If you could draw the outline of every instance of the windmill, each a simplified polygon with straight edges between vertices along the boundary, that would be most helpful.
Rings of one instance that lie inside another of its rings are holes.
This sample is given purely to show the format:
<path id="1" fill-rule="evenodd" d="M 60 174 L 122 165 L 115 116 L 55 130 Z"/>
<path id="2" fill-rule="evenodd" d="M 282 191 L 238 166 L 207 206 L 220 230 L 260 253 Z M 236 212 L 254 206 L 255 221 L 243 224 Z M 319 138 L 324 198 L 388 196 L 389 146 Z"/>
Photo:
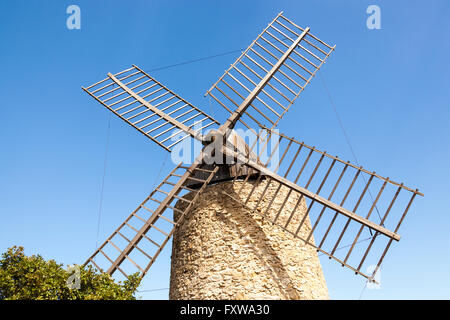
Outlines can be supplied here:
<path id="1" fill-rule="evenodd" d="M 414 199 L 420 192 L 332 155 L 278 132 L 277 125 L 335 48 L 310 33 L 310 28 L 302 28 L 279 13 L 206 93 L 230 114 L 228 118 L 222 123 L 182 98 L 135 65 L 115 74 L 108 73 L 106 78 L 82 89 L 132 127 L 169 152 L 192 138 L 201 142 L 203 148 L 191 164 L 179 163 L 170 173 L 85 262 L 102 271 L 126 276 L 137 271 L 143 278 L 173 234 L 177 237 L 172 254 L 172 269 L 182 260 L 181 273 L 186 272 L 188 264 L 199 267 L 190 255 L 188 247 L 198 239 L 182 240 L 186 234 L 201 237 L 209 233 L 202 221 L 205 212 L 201 211 L 206 200 L 209 206 L 225 195 L 228 202 L 239 207 L 235 213 L 238 217 L 246 212 L 259 217 L 286 241 L 297 241 L 294 247 L 306 251 L 299 243 L 316 253 L 310 260 L 318 263 L 317 254 L 324 255 L 371 281 L 376 281 L 375 277 L 393 241 L 400 241 L 399 229 Z M 264 260 L 270 260 L 279 253 L 271 246 Z M 213 246 L 222 240 L 199 240 L 200 245 Z M 251 138 L 240 135 L 238 131 L 250 133 Z M 173 277 L 182 277 L 177 271 L 172 270 Z M 217 220 L 209 226 L 216 227 Z M 218 188 L 219 193 L 209 192 Z"/>

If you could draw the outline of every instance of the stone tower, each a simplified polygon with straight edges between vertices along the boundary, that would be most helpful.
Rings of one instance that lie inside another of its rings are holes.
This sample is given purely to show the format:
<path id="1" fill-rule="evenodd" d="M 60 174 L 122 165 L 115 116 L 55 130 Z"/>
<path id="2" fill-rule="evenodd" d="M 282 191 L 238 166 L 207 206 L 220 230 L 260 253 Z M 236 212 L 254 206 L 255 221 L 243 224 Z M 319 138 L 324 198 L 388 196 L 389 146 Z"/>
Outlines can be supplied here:
<path id="1" fill-rule="evenodd" d="M 316 250 L 299 239 L 294 238 L 280 228 L 263 219 L 260 213 L 250 211 L 225 194 L 244 200 L 254 182 L 247 182 L 241 194 L 237 194 L 243 182 L 236 181 L 234 185 L 230 181 L 208 186 L 201 195 L 193 208 L 175 232 L 173 240 L 169 299 L 328 299 L 328 291 Z M 287 220 L 297 201 L 292 195 L 277 219 L 282 222 Z M 306 211 L 304 198 L 292 218 L 289 227 L 296 228 Z M 266 181 L 261 181 L 255 189 L 248 206 L 252 207 L 265 188 Z M 276 192 L 277 186 L 269 186 L 265 198 L 259 203 L 261 208 L 267 207 L 272 195 Z M 282 186 L 271 208 L 276 207 L 277 200 L 281 205 L 289 190 Z M 312 227 L 307 217 L 299 234 L 308 234 Z M 278 211 L 273 209 L 267 213 L 273 217 Z M 187 202 L 179 201 L 176 207 L 181 208 Z M 187 193 L 186 198 L 193 197 Z"/>

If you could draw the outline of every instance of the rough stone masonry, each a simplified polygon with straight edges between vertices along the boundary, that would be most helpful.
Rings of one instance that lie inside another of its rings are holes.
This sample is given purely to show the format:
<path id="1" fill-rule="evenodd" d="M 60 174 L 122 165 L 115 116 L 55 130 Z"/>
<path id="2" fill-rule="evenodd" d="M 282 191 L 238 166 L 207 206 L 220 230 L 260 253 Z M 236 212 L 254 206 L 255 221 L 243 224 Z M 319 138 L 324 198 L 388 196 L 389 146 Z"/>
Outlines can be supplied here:
<path id="1" fill-rule="evenodd" d="M 328 291 L 316 250 L 299 239 L 295 238 L 261 217 L 277 189 L 278 185 L 269 185 L 264 198 L 260 203 L 256 212 L 252 212 L 225 194 L 245 200 L 255 182 L 247 182 L 239 194 L 239 190 L 244 182 L 226 182 L 208 186 L 201 195 L 193 208 L 175 232 L 173 240 L 169 299 L 328 299 Z M 306 211 L 306 204 L 303 198 L 287 228 L 295 232 Z M 288 189 L 282 186 L 267 215 L 274 217 L 288 193 Z M 292 194 L 278 218 L 283 223 L 287 220 L 298 200 Z M 260 181 L 248 203 L 249 207 L 253 207 L 265 188 L 267 181 Z M 312 228 L 308 217 L 299 233 L 304 238 Z M 176 206 L 181 209 L 187 203 L 180 200 Z M 187 194 L 185 198 L 192 198 L 192 194 Z"/>

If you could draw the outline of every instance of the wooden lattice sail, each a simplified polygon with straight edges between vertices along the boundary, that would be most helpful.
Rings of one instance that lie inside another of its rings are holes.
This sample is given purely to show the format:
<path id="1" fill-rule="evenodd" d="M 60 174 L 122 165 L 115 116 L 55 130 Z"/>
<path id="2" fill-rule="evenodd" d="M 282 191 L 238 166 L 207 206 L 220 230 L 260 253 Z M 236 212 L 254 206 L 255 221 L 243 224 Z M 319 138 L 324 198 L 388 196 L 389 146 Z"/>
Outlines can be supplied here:
<path id="1" fill-rule="evenodd" d="M 418 191 L 333 156 L 279 133 L 274 129 L 335 48 L 311 34 L 310 28 L 301 28 L 280 13 L 262 32 L 206 93 L 230 114 L 223 124 L 179 96 L 136 66 L 114 74 L 108 73 L 106 78 L 83 89 L 117 116 L 163 148 L 168 151 L 184 139 L 193 138 L 202 142 L 205 147 L 192 164 L 179 164 L 85 262 L 113 275 L 117 270 L 125 276 L 138 271 L 143 277 L 208 184 L 221 181 L 227 177 L 235 183 L 252 179 L 255 187 L 263 180 L 267 189 L 288 189 L 283 201 L 275 201 L 276 191 L 271 201 L 253 201 L 253 206 L 248 205 L 254 189 L 242 189 L 239 199 L 230 195 L 230 201 L 237 201 L 250 210 L 257 211 L 291 236 L 299 238 L 307 244 L 360 275 L 372 280 L 393 241 L 400 241 L 399 229 L 416 195 L 423 195 Z M 308 208 L 301 220 L 295 219 L 295 227 L 291 217 L 281 217 L 284 207 L 293 197 L 299 204 L 305 200 Z M 254 133 L 256 141 L 247 144 L 245 139 L 237 136 L 234 130 L 238 124 Z M 377 266 L 372 274 L 365 274 L 364 264 L 377 255 Z M 220 159 L 232 159 L 232 163 L 210 162 L 212 144 Z M 311 233 L 300 236 L 298 232 L 308 217 L 311 221 Z M 173 204 L 177 201 L 187 202 L 183 210 L 177 213 L 177 219 L 173 219 L 172 212 L 179 210 Z M 370 240 L 365 247 L 356 245 L 363 239 Z M 267 216 L 267 212 L 275 210 L 278 214 Z M 194 193 L 188 199 L 183 196 L 188 192 Z M 214 129 L 204 135 L 204 129 Z M 314 233 L 315 243 L 309 241 Z M 263 190 L 260 200 L 265 196 Z"/>

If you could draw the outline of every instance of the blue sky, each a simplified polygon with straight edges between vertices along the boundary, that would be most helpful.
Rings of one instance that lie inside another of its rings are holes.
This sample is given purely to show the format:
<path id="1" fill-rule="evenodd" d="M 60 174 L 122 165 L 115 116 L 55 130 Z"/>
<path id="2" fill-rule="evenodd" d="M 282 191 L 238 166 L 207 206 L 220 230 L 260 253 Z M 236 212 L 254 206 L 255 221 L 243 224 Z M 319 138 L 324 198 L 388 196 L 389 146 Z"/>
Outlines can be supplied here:
<path id="1" fill-rule="evenodd" d="M 426 196 L 418 199 L 400 230 L 403 239 L 392 248 L 383 265 L 381 290 L 364 290 L 363 299 L 385 299 L 450 298 L 450 217 L 447 203 L 450 175 L 449 165 L 450 75 L 448 56 L 450 48 L 450 2 L 442 1 L 223 1 L 22 1 L 0 2 L 0 120 L 0 252 L 13 245 L 23 245 L 28 254 L 38 253 L 66 264 L 81 263 L 96 249 L 97 223 L 109 116 L 107 111 L 82 91 L 80 87 L 98 81 L 108 72 L 117 72 L 135 64 L 147 70 L 246 47 L 279 11 L 301 26 L 309 26 L 314 34 L 337 47 L 321 71 L 360 163 L 367 168 L 421 190 Z M 112 118 L 104 190 L 99 242 L 103 240 L 151 191 L 166 156 L 165 152 L 116 118 Z M 345 159 L 353 158 L 320 79 L 315 79 L 296 102 L 287 118 L 280 123 L 281 131 Z M 202 96 L 239 54 L 235 53 L 207 60 L 152 72 L 156 78 L 194 104 L 209 111 L 208 99 Z M 364 286 L 364 279 L 324 258 L 323 266 L 332 299 L 358 299 Z M 145 279 L 141 290 L 168 288 L 170 247 L 164 251 Z M 81 7 L 81 30 L 67 30 L 66 25 L 66 7 L 75 3 Z M 381 30 L 368 30 L 366 9 L 371 3 L 381 7 Z M 168 290 L 140 293 L 145 299 L 166 299 Z M 162 169 L 162 175 L 172 168 L 169 160 Z"/>

